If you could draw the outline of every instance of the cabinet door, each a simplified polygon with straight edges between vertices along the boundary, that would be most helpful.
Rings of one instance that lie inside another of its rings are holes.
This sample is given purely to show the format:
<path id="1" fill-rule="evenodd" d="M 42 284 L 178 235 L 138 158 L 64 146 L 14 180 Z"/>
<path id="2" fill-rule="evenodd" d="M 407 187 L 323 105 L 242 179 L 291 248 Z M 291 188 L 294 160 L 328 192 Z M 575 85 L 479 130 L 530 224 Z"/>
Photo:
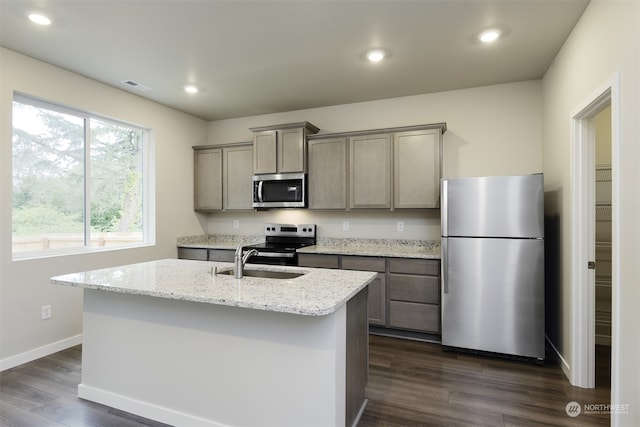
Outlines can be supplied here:
<path id="1" fill-rule="evenodd" d="M 336 139 L 315 140 L 309 141 L 309 162 L 308 166 L 309 172 L 309 188 L 308 201 L 310 209 L 347 209 L 347 145 L 345 137 Z"/>
<path id="2" fill-rule="evenodd" d="M 198 260 L 203 261 L 207 261 L 207 249 L 201 248 L 188 248 L 178 247 L 178 259 Z"/>
<path id="3" fill-rule="evenodd" d="M 277 173 L 284 173 L 305 172 L 305 166 L 304 162 L 305 156 L 305 140 L 304 129 L 300 128 L 295 128 L 291 129 L 277 130 Z"/>
<path id="4" fill-rule="evenodd" d="M 440 333 L 440 314 L 438 305 L 413 303 L 409 302 L 390 301 L 389 306 L 389 327 L 414 330 L 422 332 Z"/>
<path id="5" fill-rule="evenodd" d="M 217 148 L 213 149 L 194 150 L 194 210 L 199 211 L 210 211 L 222 209 L 222 149 Z"/>
<path id="6" fill-rule="evenodd" d="M 403 132 L 394 134 L 394 208 L 439 208 L 440 170 L 440 130 L 429 129 L 425 130 Z"/>
<path id="7" fill-rule="evenodd" d="M 386 290 L 385 281 L 385 274 L 379 273 L 373 281 L 368 286 L 368 316 L 369 324 L 385 326 L 386 324 L 386 305 L 385 288 Z"/>
<path id="8" fill-rule="evenodd" d="M 339 268 L 339 255 L 323 254 L 314 254 L 298 253 L 298 266 L 317 268 L 328 268 L 335 269 Z"/>
<path id="9" fill-rule="evenodd" d="M 386 259 L 381 257 L 357 256 L 346 255 L 341 257 L 341 263 L 342 269 L 348 270 L 375 271 L 379 272 L 375 279 L 368 285 L 368 316 L 370 324 L 385 326 L 386 324 L 386 264 Z"/>
<path id="10" fill-rule="evenodd" d="M 351 137 L 349 141 L 350 151 L 350 208 L 391 208 L 391 139 L 389 134 L 372 135 Z"/>
<path id="11" fill-rule="evenodd" d="M 227 262 L 233 262 L 234 260 L 235 250 L 229 249 L 208 249 L 208 261 Z"/>
<path id="12" fill-rule="evenodd" d="M 253 155 L 253 150 L 252 146 L 244 146 L 240 147 L 232 147 L 224 149 L 224 208 L 226 211 L 233 210 L 252 210 L 252 184 L 253 167 L 252 163 Z"/>
<path id="13" fill-rule="evenodd" d="M 276 152 L 277 144 L 277 133 L 274 129 L 268 131 L 258 132 L 254 133 L 254 151 L 253 153 L 254 165 L 253 169 L 255 174 L 272 174 L 277 172 Z"/>

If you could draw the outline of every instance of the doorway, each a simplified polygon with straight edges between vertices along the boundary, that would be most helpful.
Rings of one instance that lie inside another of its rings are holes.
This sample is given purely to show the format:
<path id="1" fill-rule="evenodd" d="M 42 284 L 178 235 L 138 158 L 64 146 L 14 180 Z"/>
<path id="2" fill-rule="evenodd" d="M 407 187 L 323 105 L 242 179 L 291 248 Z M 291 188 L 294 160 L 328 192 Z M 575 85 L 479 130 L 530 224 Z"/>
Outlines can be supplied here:
<path id="1" fill-rule="evenodd" d="M 616 291 L 616 253 L 617 233 L 616 202 L 618 195 L 616 175 L 617 156 L 619 151 L 618 108 L 618 78 L 617 73 L 606 82 L 572 112 L 572 160 L 571 181 L 572 234 L 571 277 L 572 330 L 571 383 L 576 386 L 587 388 L 596 388 L 596 352 L 598 356 L 598 367 L 611 370 L 610 383 L 613 391 L 616 383 L 615 371 L 616 349 L 616 318 L 618 302 Z M 607 119 L 611 127 L 603 130 L 602 119 Z M 599 131 L 609 136 L 597 143 Z M 598 373 L 601 382 L 607 380 Z M 596 170 L 596 163 L 603 167 Z M 602 355 L 606 363 L 601 363 Z"/>
<path id="2" fill-rule="evenodd" d="M 595 180 L 594 184 L 595 194 L 595 326 L 595 388 L 610 387 L 611 363 L 611 329 L 612 309 L 611 292 L 612 276 L 611 272 L 612 260 L 612 186 L 611 107 L 610 103 L 592 118 L 595 137 Z"/>

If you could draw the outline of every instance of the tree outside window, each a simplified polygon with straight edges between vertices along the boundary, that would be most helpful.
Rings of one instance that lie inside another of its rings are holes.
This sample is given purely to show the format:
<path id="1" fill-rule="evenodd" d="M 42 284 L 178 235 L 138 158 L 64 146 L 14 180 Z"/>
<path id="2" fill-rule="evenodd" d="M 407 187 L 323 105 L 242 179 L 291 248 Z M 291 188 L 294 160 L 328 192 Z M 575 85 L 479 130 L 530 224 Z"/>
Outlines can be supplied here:
<path id="1" fill-rule="evenodd" d="M 143 244 L 145 240 L 144 160 L 147 131 L 133 126 L 97 117 L 16 95 L 13 104 L 13 179 L 12 241 L 14 254 L 20 252 L 62 250 L 92 247 L 118 247 Z"/>

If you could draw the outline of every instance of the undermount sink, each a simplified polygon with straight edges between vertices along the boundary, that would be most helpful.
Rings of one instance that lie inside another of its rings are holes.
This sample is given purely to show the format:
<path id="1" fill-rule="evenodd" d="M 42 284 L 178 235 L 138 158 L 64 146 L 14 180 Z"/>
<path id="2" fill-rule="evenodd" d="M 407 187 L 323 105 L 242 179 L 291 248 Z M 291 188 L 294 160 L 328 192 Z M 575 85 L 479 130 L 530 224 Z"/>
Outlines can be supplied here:
<path id="1" fill-rule="evenodd" d="M 243 277 L 253 277 L 275 279 L 291 279 L 299 277 L 306 273 L 299 273 L 279 271 L 263 270 L 258 270 L 248 269 L 243 271 Z M 234 275 L 234 269 L 219 271 L 218 274 L 225 275 Z"/>

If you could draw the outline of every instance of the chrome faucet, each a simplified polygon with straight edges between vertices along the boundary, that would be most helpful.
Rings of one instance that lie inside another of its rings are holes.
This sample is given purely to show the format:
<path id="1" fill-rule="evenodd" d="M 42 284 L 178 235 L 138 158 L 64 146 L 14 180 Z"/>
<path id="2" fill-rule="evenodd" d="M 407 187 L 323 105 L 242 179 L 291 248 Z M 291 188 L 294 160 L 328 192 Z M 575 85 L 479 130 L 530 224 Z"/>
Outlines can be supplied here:
<path id="1" fill-rule="evenodd" d="M 243 268 L 247 261 L 250 257 L 258 254 L 258 251 L 256 249 L 252 249 L 247 252 L 243 254 L 243 248 L 242 243 L 236 248 L 234 260 L 235 264 L 235 271 L 234 276 L 237 280 L 243 278 Z"/>

